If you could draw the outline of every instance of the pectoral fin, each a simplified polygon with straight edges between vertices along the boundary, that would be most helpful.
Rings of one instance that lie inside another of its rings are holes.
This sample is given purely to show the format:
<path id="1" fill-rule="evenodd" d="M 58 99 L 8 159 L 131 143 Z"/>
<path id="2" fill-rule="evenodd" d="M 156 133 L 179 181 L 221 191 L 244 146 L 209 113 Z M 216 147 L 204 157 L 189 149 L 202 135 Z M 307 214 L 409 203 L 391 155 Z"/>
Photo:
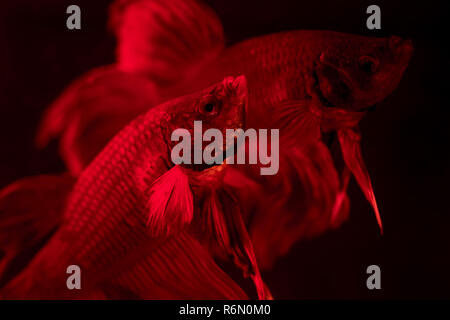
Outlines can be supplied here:
<path id="1" fill-rule="evenodd" d="M 183 168 L 179 166 L 175 166 L 156 180 L 151 187 L 147 206 L 149 214 L 147 225 L 150 231 L 151 235 L 156 237 L 169 235 L 181 230 L 192 221 L 194 208 L 192 191 L 189 185 L 189 180 Z"/>

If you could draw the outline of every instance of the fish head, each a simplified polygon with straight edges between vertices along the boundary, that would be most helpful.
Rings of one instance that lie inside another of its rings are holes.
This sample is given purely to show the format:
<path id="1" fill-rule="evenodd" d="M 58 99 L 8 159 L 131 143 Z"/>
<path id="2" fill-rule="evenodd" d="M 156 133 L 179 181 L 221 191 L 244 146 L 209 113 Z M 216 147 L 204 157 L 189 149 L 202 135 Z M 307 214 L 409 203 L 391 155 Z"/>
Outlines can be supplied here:
<path id="1" fill-rule="evenodd" d="M 411 40 L 404 40 L 396 36 L 385 38 L 374 38 L 336 33 L 328 39 L 326 44 L 322 48 L 315 69 L 316 91 L 323 104 L 328 107 L 335 107 L 352 111 L 363 111 L 381 101 L 396 88 L 410 60 L 413 50 Z"/>
<path id="2" fill-rule="evenodd" d="M 218 130 L 226 138 L 227 129 L 241 128 L 244 124 L 244 114 L 247 104 L 247 85 L 245 76 L 229 77 L 218 83 L 198 92 L 172 100 L 160 106 L 159 114 L 162 118 L 157 118 L 153 121 L 159 121 L 163 119 L 161 125 L 164 141 L 168 141 L 169 153 L 173 152 L 178 140 L 172 139 L 176 130 L 181 129 L 178 137 L 183 139 L 183 148 L 177 151 L 185 156 L 187 151 L 191 154 L 187 157 L 191 160 L 196 151 L 199 134 L 203 145 L 203 131 L 210 129 Z M 217 189 L 221 186 L 226 166 L 225 162 L 199 163 L 184 160 L 170 164 L 167 171 L 153 182 L 149 192 L 148 208 L 149 214 L 148 226 L 152 236 L 158 237 L 181 230 L 192 221 L 195 212 L 204 206 L 204 200 L 213 197 L 212 189 Z M 190 142 L 185 150 L 185 139 Z M 227 146 L 225 142 L 222 146 L 222 153 Z M 201 121 L 200 127 L 195 122 Z"/>
<path id="3" fill-rule="evenodd" d="M 172 108 L 166 111 L 171 115 L 168 122 L 169 138 L 172 131 L 181 128 L 188 130 L 191 138 L 191 155 L 194 154 L 194 148 L 197 147 L 195 141 L 195 137 L 202 136 L 205 131 L 209 129 L 219 130 L 222 135 L 223 144 L 220 151 L 221 155 L 228 148 L 226 136 L 226 129 L 240 129 L 244 127 L 244 119 L 247 107 L 248 97 L 247 82 L 245 76 L 240 76 L 236 77 L 227 77 L 222 81 L 211 86 L 174 102 Z M 211 165 L 193 165 L 196 170 L 203 170 Z M 178 142 L 172 140 L 169 144 L 170 151 Z M 201 121 L 201 126 L 195 125 L 195 121 Z M 202 132 L 195 132 L 200 130 Z"/>
<path id="4" fill-rule="evenodd" d="M 248 101 L 248 97 L 247 82 L 245 76 L 240 76 L 236 77 L 226 77 L 223 81 L 204 90 L 199 98 L 195 103 L 194 108 L 197 114 L 196 116 L 197 120 L 202 120 L 203 130 L 213 129 L 217 129 L 221 131 L 224 137 L 226 136 L 226 129 L 232 129 L 243 128 L 244 124 L 245 111 Z"/>
<path id="5" fill-rule="evenodd" d="M 196 92 L 187 96 L 178 98 L 173 101 L 170 108 L 165 111 L 171 115 L 168 122 L 169 130 L 172 131 L 178 128 L 186 128 L 194 137 L 194 121 L 202 121 L 202 130 L 219 129 L 225 137 L 226 129 L 242 128 L 244 125 L 244 118 L 248 100 L 247 82 L 245 76 L 239 76 L 237 77 L 227 77 L 222 81 L 202 90 Z"/>

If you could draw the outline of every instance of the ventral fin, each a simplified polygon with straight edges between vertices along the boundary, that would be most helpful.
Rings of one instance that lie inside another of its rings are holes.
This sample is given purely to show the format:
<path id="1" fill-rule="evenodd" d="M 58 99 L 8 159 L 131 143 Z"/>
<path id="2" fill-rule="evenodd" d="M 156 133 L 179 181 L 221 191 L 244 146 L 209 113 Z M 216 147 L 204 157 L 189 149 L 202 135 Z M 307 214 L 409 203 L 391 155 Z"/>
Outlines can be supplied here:
<path id="1" fill-rule="evenodd" d="M 383 234 L 383 227 L 378 207 L 369 174 L 365 165 L 361 150 L 360 141 L 361 137 L 359 133 L 352 129 L 343 129 L 338 131 L 338 135 L 344 160 L 346 165 L 352 173 L 366 198 L 373 208 L 381 234 Z"/>
<path id="2" fill-rule="evenodd" d="M 242 219 L 241 213 L 235 199 L 227 192 L 221 189 L 213 190 L 206 198 L 203 215 L 205 226 L 207 231 L 212 233 L 212 236 L 222 250 L 232 256 L 236 265 L 243 271 L 245 277 L 250 277 L 253 281 L 257 292 L 258 298 L 262 300 L 271 299 L 271 293 L 264 283 L 260 273 L 258 265 L 251 240 L 245 225 Z"/>

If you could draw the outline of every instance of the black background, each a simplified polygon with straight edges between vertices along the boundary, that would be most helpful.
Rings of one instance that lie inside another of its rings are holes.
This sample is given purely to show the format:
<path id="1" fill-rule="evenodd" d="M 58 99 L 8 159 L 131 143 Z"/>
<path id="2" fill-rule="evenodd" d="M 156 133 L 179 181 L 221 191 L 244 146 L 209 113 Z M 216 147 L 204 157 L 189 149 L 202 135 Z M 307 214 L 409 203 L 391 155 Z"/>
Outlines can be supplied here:
<path id="1" fill-rule="evenodd" d="M 326 29 L 375 36 L 398 35 L 413 40 L 415 51 L 413 58 L 397 90 L 362 121 L 363 150 L 380 207 L 386 234 L 380 237 L 373 213 L 354 183 L 350 186 L 351 210 L 350 219 L 340 228 L 317 238 L 301 242 L 264 277 L 276 298 L 292 299 L 341 298 L 385 299 L 398 298 L 450 298 L 450 235 L 449 185 L 450 171 L 449 153 L 448 72 L 448 34 L 444 27 L 449 23 L 449 13 L 443 2 L 423 1 L 414 2 L 398 1 L 263 1 L 222 0 L 209 2 L 223 20 L 228 44 L 253 36 L 287 29 Z M 106 28 L 108 1 L 19 0 L 0 3 L 0 187 L 24 176 L 61 171 L 65 168 L 56 153 L 56 142 L 42 152 L 34 148 L 33 139 L 42 111 L 73 79 L 94 67 L 114 62 L 115 40 Z M 382 273 L 382 290 L 369 291 L 366 287 L 366 267 L 372 264 L 380 265 Z M 82 29 L 77 31 L 66 29 L 66 7 L 71 4 L 80 5 L 82 13 Z M 382 30 L 372 31 L 366 28 L 366 7 L 371 4 L 379 4 L 382 15 Z"/>

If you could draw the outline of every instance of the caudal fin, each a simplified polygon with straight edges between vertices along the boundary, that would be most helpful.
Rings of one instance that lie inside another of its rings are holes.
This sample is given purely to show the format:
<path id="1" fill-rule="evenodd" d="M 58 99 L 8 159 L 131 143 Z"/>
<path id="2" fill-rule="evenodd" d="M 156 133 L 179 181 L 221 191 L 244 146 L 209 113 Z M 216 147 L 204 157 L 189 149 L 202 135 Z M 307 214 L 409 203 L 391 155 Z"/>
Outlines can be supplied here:
<path id="1" fill-rule="evenodd" d="M 208 251 L 193 237 L 187 231 L 183 231 L 167 238 L 159 244 L 145 243 L 131 252 L 123 259 L 113 266 L 99 279 L 98 290 L 101 294 L 101 298 L 116 299 L 132 298 L 137 299 L 248 299 L 247 294 L 216 264 Z"/>
<path id="2" fill-rule="evenodd" d="M 142 74 L 159 85 L 167 88 L 178 85 L 183 81 L 190 81 L 193 75 L 201 66 L 215 58 L 224 48 L 225 43 L 222 25 L 214 11 L 201 1 L 191 0 L 145 0 L 141 1 L 117 0 L 111 5 L 110 16 L 110 25 L 116 35 L 118 44 L 117 55 L 118 65 L 121 70 L 128 72 Z"/>
<path id="3" fill-rule="evenodd" d="M 59 139 L 59 148 L 60 154 L 72 175 L 77 176 L 95 157 L 106 145 L 113 136 L 123 128 L 126 124 L 139 115 L 159 103 L 160 99 L 153 84 L 145 78 L 140 76 L 126 73 L 119 70 L 113 65 L 94 69 L 77 79 L 66 88 L 62 93 L 48 108 L 45 112 L 37 133 L 36 142 L 38 147 L 43 148 L 53 139 Z"/>
<path id="4" fill-rule="evenodd" d="M 145 0 L 141 1 L 125 0 L 116 0 L 110 9 L 110 25 L 116 34 L 118 46 L 118 63 L 93 69 L 70 84 L 46 111 L 37 134 L 36 143 L 40 148 L 46 146 L 51 139 L 59 139 L 60 154 L 72 175 L 78 176 L 103 148 L 113 136 L 135 117 L 160 103 L 190 91 L 191 80 L 199 69 L 214 58 L 223 50 L 225 41 L 222 26 L 218 18 L 211 8 L 197 0 Z"/>
<path id="5" fill-rule="evenodd" d="M 56 229 L 60 223 L 66 199 L 75 181 L 72 177 L 65 175 L 40 175 L 19 180 L 0 190 L 0 251 L 2 255 L 0 259 L 0 287 L 7 283 L 12 277 L 20 271 Z"/>

